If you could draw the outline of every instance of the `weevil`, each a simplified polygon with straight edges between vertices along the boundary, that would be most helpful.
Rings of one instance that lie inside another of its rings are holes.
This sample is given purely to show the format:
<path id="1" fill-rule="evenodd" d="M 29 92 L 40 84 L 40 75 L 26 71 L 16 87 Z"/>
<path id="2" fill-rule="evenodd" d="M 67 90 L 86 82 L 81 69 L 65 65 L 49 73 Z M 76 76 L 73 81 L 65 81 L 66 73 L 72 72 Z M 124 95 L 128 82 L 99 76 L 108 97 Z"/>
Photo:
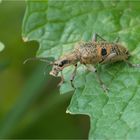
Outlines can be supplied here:
<path id="1" fill-rule="evenodd" d="M 98 64 L 113 63 L 118 61 L 122 61 L 126 62 L 129 66 L 134 67 L 140 67 L 140 64 L 133 64 L 127 60 L 131 56 L 130 53 L 127 48 L 126 48 L 122 45 L 118 43 L 118 39 L 114 42 L 109 42 L 107 41 L 97 34 L 94 34 L 92 40 L 88 42 L 85 42 L 83 41 L 76 44 L 74 49 L 70 52 L 59 58 L 59 59 L 52 62 L 49 62 L 49 64 L 53 65 L 51 72 L 50 70 L 50 75 L 57 77 L 60 72 L 61 74 L 61 82 L 59 83 L 59 87 L 64 81 L 63 73 L 62 72 L 64 68 L 69 66 L 72 65 L 74 66 L 74 70 L 73 71 L 70 79 L 72 88 L 73 87 L 74 89 L 75 87 L 73 83 L 74 78 L 75 78 L 78 65 L 78 63 L 85 65 L 88 70 L 95 73 L 99 82 L 101 86 L 104 91 L 108 91 L 108 89 L 103 82 L 99 75 L 98 70 L 97 72 L 96 65 Z M 47 58 L 36 58 L 42 61 L 48 62 Z M 98 38 L 100 38 L 100 41 L 98 41 Z M 25 60 L 28 61 L 29 59 Z"/>

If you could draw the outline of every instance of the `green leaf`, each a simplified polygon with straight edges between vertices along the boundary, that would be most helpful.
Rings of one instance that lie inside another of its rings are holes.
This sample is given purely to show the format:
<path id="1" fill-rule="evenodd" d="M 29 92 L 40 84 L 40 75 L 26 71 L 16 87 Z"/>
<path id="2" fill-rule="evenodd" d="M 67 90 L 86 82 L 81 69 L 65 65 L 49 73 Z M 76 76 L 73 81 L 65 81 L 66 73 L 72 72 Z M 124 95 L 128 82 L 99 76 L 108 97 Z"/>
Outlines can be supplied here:
<path id="1" fill-rule="evenodd" d="M 0 43 L 0 52 L 4 50 L 5 47 L 3 43 L 1 41 Z"/>
<path id="2" fill-rule="evenodd" d="M 94 33 L 97 33 L 107 40 L 112 42 L 118 37 L 120 37 L 120 43 L 127 47 L 133 55 L 130 60 L 135 63 L 139 62 L 140 56 L 140 42 L 139 44 L 140 36 L 140 2 L 138 1 L 133 2 L 127 1 L 122 2 L 118 1 L 106 2 L 108 1 L 47 1 L 35 2 L 28 1 L 23 24 L 23 37 L 25 41 L 34 40 L 39 41 L 40 46 L 36 56 L 59 58 L 63 54 L 73 49 L 74 48 L 74 44 L 81 40 L 87 41 L 91 39 Z M 139 69 L 130 68 L 122 62 L 118 62 L 118 63 L 100 66 L 100 76 L 110 90 L 108 94 L 105 94 L 98 83 L 94 74 L 85 70 L 84 66 L 80 65 L 74 82 L 76 88 L 70 104 L 67 110 L 68 113 L 75 114 L 86 114 L 90 116 L 91 128 L 90 127 L 89 139 L 139 139 L 140 137 L 140 97 L 140 90 L 139 86 L 140 82 L 140 78 Z M 64 70 L 64 76 L 66 81 L 60 89 L 61 93 L 66 93 L 72 90 L 69 80 L 73 68 L 72 66 Z"/>

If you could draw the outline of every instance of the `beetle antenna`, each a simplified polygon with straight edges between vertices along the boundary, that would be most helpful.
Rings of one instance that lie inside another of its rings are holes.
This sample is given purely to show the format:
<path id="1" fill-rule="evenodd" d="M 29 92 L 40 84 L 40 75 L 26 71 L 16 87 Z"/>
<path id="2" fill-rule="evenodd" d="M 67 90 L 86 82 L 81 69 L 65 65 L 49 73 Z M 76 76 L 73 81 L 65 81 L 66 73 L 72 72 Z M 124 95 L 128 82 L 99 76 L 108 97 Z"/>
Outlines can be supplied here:
<path id="1" fill-rule="evenodd" d="M 46 59 L 48 58 L 43 57 L 39 57 L 35 58 L 37 57 L 31 57 L 33 58 L 28 58 L 22 63 L 25 64 L 30 61 L 34 61 L 39 60 L 40 61 L 50 63 L 48 64 L 53 65 L 55 63 Z"/>

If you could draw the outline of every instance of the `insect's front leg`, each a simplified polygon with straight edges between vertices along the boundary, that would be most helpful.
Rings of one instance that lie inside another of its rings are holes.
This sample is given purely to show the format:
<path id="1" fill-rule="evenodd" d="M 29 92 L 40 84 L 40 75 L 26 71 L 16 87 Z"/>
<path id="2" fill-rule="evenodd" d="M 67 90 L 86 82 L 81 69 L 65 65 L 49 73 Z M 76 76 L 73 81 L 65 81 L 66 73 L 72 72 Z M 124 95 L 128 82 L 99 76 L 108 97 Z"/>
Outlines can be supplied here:
<path id="1" fill-rule="evenodd" d="M 61 86 L 64 82 L 64 77 L 62 71 L 61 72 L 61 80 L 58 85 L 59 86 Z"/>
<path id="2" fill-rule="evenodd" d="M 107 88 L 101 79 L 99 74 L 96 68 L 92 65 L 86 65 L 87 69 L 92 72 L 95 72 L 97 79 L 101 86 L 104 91 L 104 92 L 108 92 L 109 89 Z"/>
<path id="3" fill-rule="evenodd" d="M 99 82 L 104 92 L 108 92 L 109 90 L 109 89 L 104 83 L 100 77 L 99 72 L 97 70 L 96 75 L 97 79 Z"/>
<path id="4" fill-rule="evenodd" d="M 73 65 L 75 66 L 73 73 L 72 73 L 70 81 L 71 81 L 71 85 L 75 90 L 75 87 L 73 83 L 74 79 L 76 75 L 77 68 L 77 64 Z"/>

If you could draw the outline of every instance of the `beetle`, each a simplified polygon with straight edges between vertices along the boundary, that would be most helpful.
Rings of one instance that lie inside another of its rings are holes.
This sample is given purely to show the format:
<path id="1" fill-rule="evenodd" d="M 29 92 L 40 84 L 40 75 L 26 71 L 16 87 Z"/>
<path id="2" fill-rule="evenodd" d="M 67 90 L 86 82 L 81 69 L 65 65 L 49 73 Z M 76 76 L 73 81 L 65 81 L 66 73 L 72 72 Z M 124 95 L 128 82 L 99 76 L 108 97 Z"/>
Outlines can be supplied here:
<path id="1" fill-rule="evenodd" d="M 103 82 L 100 77 L 95 65 L 100 64 L 113 63 L 118 61 L 122 61 L 126 62 L 129 66 L 134 67 L 140 67 L 140 64 L 133 64 L 127 60 L 131 56 L 130 53 L 127 48 L 126 48 L 122 45 L 118 43 L 119 38 L 114 42 L 109 42 L 104 39 L 99 35 L 95 33 L 91 41 L 87 42 L 82 41 L 76 44 L 73 50 L 73 51 L 70 52 L 62 56 L 58 59 L 52 62 L 48 61 L 47 58 L 43 57 L 44 58 L 35 58 L 33 59 L 38 59 L 42 61 L 49 62 L 50 65 L 53 65 L 51 72 L 50 70 L 50 75 L 57 77 L 58 77 L 58 74 L 61 73 L 61 83 L 60 81 L 59 86 L 64 82 L 64 78 L 62 72 L 64 68 L 70 66 L 70 65 L 74 65 L 74 69 L 72 73 L 70 81 L 71 81 L 71 85 L 74 89 L 75 87 L 73 83 L 74 78 L 75 78 L 78 65 L 78 63 L 85 65 L 88 70 L 92 72 L 95 72 L 97 76 L 97 78 L 100 84 L 104 91 L 108 91 L 108 89 Z M 32 60 L 31 59 L 27 59 L 25 62 L 25 64 L 28 60 Z M 98 38 L 100 38 L 100 41 L 98 41 Z"/>

